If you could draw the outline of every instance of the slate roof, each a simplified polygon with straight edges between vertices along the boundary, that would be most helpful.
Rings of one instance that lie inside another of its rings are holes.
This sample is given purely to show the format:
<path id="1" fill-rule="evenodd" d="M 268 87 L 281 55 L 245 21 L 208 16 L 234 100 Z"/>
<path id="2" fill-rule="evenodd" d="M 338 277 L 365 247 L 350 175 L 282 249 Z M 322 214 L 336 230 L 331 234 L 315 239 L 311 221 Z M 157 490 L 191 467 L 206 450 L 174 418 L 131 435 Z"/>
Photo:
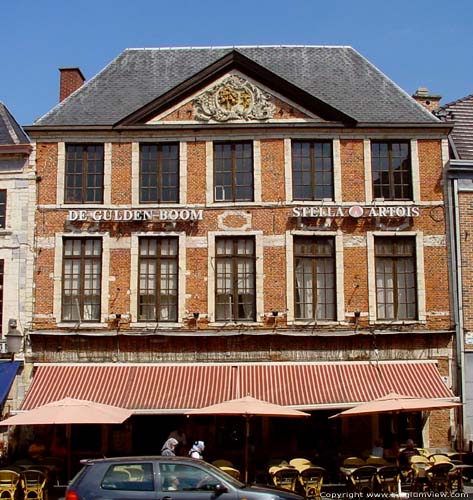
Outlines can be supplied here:
<path id="1" fill-rule="evenodd" d="M 0 100 L 0 145 L 4 146 L 7 145 L 12 145 L 29 144 L 30 142 L 28 137 L 18 123 L 11 114 L 5 105 Z"/>
<path id="2" fill-rule="evenodd" d="M 465 97 L 442 106 L 436 111 L 437 116 L 448 122 L 452 122 L 454 125 L 451 135 L 456 151 L 459 160 L 473 160 L 473 94 Z"/>
<path id="3" fill-rule="evenodd" d="M 432 124 L 439 121 L 421 106 L 355 50 L 349 47 L 305 46 L 256 46 L 245 47 L 127 49 L 95 76 L 65 100 L 35 122 L 35 126 L 112 126 L 184 82 L 230 53 L 236 51 L 272 73 L 361 123 Z"/>

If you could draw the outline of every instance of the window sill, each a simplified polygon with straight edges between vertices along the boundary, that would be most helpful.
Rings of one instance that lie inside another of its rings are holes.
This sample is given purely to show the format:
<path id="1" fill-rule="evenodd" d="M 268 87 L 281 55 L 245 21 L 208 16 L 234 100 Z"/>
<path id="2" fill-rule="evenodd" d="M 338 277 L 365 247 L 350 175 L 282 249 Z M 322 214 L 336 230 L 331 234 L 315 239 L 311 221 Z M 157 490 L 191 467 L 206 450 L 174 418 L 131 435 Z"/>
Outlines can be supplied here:
<path id="1" fill-rule="evenodd" d="M 108 327 L 108 323 L 90 322 L 80 322 L 82 323 L 74 322 L 60 322 L 56 324 L 58 328 L 81 329 L 100 328 L 105 329 Z"/>
<path id="2" fill-rule="evenodd" d="M 131 328 L 139 328 L 147 330 L 163 330 L 173 328 L 182 328 L 182 323 L 174 322 L 136 322 L 136 321 L 129 324 Z"/>
<path id="3" fill-rule="evenodd" d="M 427 322 L 426 320 L 422 320 L 416 319 L 418 320 L 370 320 L 370 324 L 377 325 L 384 325 L 388 326 L 395 325 L 411 325 L 422 324 L 426 324 Z"/>
<path id="4" fill-rule="evenodd" d="M 342 325 L 346 325 L 350 324 L 345 321 L 333 320 L 291 320 L 293 321 L 288 321 L 288 325 L 301 326 L 329 326 Z"/>

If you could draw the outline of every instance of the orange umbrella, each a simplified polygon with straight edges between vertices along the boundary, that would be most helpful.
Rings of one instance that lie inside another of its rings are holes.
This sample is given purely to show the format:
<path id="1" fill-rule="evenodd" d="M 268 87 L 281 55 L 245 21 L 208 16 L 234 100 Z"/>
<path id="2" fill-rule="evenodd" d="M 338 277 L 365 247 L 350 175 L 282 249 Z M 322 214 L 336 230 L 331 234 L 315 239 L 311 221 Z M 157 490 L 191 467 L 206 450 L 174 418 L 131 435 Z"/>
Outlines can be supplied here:
<path id="1" fill-rule="evenodd" d="M 97 403 L 92 401 L 69 398 L 64 398 L 15 415 L 0 422 L 0 425 L 41 425 L 62 424 L 66 424 L 67 448 L 67 467 L 68 479 L 71 474 L 70 442 L 71 424 L 119 424 L 123 422 L 132 415 L 132 411 L 118 407 Z"/>
<path id="2" fill-rule="evenodd" d="M 461 406 L 461 403 L 452 399 L 421 398 L 393 393 L 387 395 L 369 402 L 361 404 L 330 417 L 331 418 L 357 416 L 380 413 L 395 413 L 402 412 L 423 411 L 439 409 L 446 409 Z"/>
<path id="3" fill-rule="evenodd" d="M 261 400 L 256 399 L 250 396 L 226 401 L 202 408 L 192 410 L 186 413 L 188 415 L 216 415 L 239 416 L 244 416 L 246 421 L 245 444 L 245 482 L 248 482 L 248 466 L 249 444 L 250 427 L 249 421 L 250 417 L 256 416 L 277 417 L 290 417 L 294 418 L 301 417 L 308 417 L 310 414 L 296 410 L 292 408 L 271 403 Z"/>

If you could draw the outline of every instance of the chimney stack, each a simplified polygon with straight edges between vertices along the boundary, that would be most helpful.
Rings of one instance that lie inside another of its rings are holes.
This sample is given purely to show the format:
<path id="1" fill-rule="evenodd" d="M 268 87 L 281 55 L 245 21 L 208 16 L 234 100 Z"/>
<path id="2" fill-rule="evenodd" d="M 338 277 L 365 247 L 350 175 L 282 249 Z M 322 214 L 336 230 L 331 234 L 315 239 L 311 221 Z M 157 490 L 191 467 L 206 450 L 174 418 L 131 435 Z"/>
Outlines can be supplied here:
<path id="1" fill-rule="evenodd" d="M 81 87 L 84 82 L 85 82 L 85 78 L 82 73 L 80 69 L 76 67 L 71 67 L 69 68 L 59 68 L 60 74 L 60 93 L 59 102 L 61 102 L 74 92 L 76 90 Z"/>
<path id="2" fill-rule="evenodd" d="M 427 87 L 419 87 L 415 93 L 412 97 L 420 104 L 424 107 L 430 112 L 434 111 L 439 107 L 439 103 L 442 97 L 442 96 L 430 93 Z"/>

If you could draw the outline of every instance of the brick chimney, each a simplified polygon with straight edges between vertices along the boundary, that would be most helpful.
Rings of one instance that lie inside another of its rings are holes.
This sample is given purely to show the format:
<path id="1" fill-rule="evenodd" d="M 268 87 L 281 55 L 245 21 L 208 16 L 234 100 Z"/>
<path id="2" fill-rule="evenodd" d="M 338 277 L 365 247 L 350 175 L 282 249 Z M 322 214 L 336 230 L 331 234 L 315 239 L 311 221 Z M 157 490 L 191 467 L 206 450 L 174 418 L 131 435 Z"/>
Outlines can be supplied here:
<path id="1" fill-rule="evenodd" d="M 419 87 L 415 93 L 412 97 L 430 112 L 434 111 L 439 107 L 439 103 L 442 97 L 442 96 L 430 93 L 426 87 Z"/>
<path id="2" fill-rule="evenodd" d="M 71 67 L 69 68 L 59 68 L 60 74 L 60 93 L 59 102 L 61 102 L 65 99 L 76 90 L 85 82 L 85 78 L 82 73 L 80 69 L 76 67 Z"/>

